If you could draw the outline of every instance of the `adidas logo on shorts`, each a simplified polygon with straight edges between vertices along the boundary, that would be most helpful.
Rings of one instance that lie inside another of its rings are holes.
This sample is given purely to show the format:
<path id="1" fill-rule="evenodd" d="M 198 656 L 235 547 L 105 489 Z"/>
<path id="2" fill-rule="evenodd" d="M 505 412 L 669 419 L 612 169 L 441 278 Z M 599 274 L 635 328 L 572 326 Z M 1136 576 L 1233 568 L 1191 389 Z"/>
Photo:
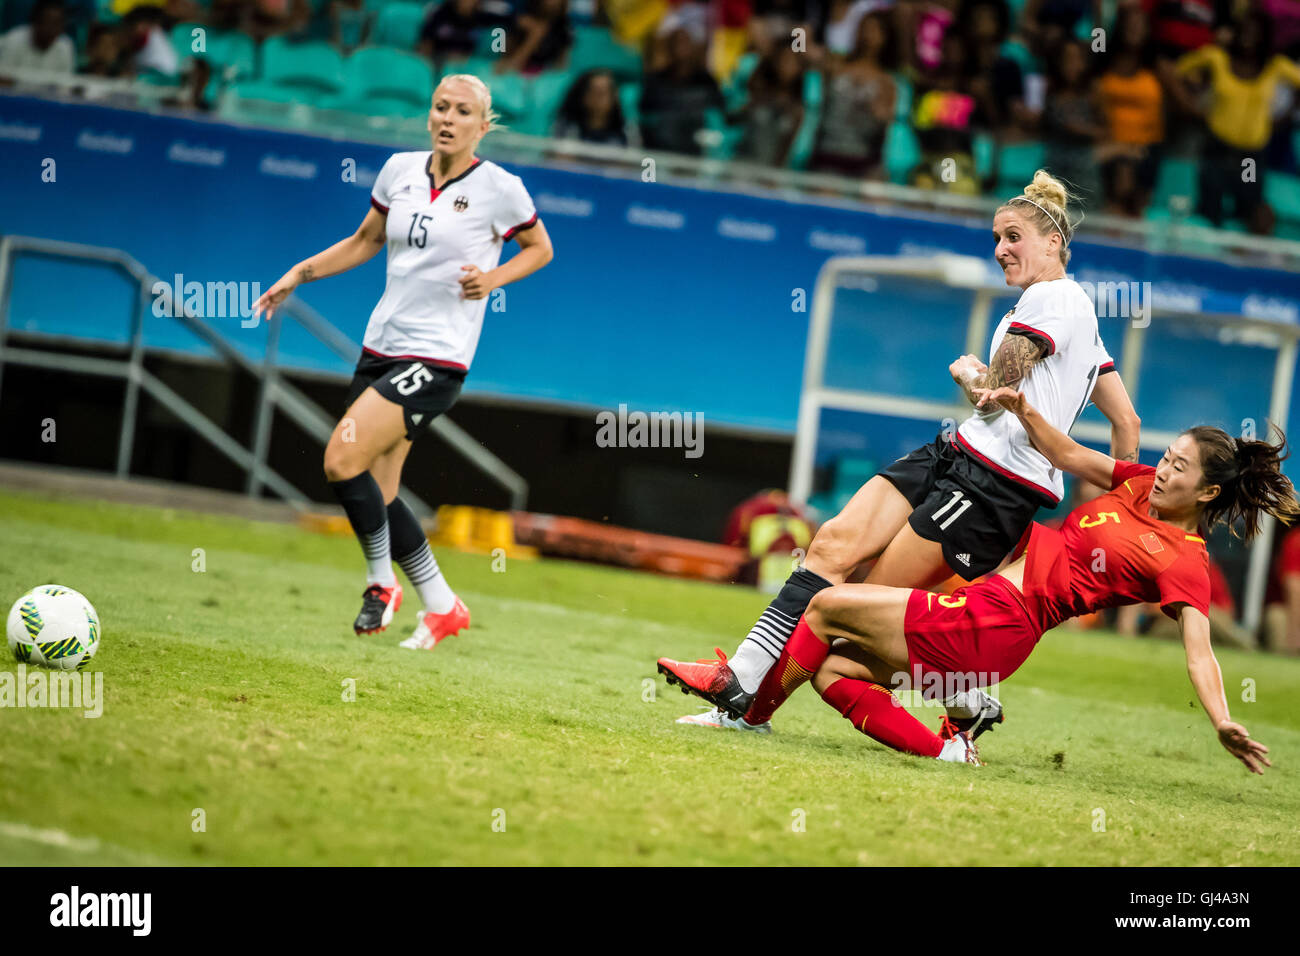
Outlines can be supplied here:
<path id="1" fill-rule="evenodd" d="M 971 558 L 970 554 L 966 553 L 955 554 L 955 558 L 965 566 L 969 567 Z"/>

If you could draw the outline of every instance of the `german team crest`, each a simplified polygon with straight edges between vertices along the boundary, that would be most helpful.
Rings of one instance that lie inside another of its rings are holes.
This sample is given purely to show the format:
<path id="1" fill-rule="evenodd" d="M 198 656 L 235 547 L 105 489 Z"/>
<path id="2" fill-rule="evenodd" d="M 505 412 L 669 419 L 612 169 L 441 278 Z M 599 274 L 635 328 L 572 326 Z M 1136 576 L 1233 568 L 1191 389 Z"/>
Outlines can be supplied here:
<path id="1" fill-rule="evenodd" d="M 1147 551 L 1151 554 L 1158 554 L 1164 550 L 1163 545 L 1157 536 L 1154 532 L 1148 532 L 1141 535 L 1140 539 Z"/>
<path id="2" fill-rule="evenodd" d="M 453 207 L 456 212 L 464 212 L 468 207 L 468 200 L 463 194 L 454 200 Z"/>

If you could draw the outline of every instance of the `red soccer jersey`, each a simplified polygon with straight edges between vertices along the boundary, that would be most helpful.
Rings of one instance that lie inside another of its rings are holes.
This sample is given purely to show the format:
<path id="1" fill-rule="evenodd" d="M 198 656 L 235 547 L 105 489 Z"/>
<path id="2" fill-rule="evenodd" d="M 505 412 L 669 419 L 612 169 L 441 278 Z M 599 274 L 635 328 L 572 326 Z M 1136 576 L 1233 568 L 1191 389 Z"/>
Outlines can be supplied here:
<path id="1" fill-rule="evenodd" d="M 1058 531 L 1034 523 L 1026 551 L 1026 563 L 1022 589 L 1029 609 L 1044 632 L 1068 618 L 1104 608 L 1139 603 L 1158 603 L 1167 615 L 1175 617 L 1174 604 L 1185 603 L 1208 615 L 1210 599 L 1209 561 L 1204 539 L 1149 515 L 1149 497 L 1156 469 L 1135 463 L 1117 462 L 1112 475 L 1112 490 L 1070 512 Z"/>

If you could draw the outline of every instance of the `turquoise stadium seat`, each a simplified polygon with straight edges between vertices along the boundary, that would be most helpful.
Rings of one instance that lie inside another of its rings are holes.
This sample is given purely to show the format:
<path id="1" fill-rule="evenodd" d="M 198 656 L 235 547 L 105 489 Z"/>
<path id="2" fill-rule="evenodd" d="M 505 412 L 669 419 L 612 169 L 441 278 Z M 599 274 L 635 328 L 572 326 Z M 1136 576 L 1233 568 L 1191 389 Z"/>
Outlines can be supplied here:
<path id="1" fill-rule="evenodd" d="M 578 25 L 574 29 L 574 43 L 570 53 L 569 69 L 579 73 L 595 68 L 611 69 L 619 79 L 628 80 L 640 79 L 642 71 L 641 57 L 637 52 L 617 42 L 612 36 L 608 28 Z"/>
<path id="2" fill-rule="evenodd" d="M 342 56 L 334 47 L 322 42 L 292 43 L 276 37 L 266 40 L 263 46 L 263 62 L 262 77 L 267 83 L 302 91 L 305 98 L 311 101 L 322 96 L 342 94 L 345 82 Z"/>
<path id="3" fill-rule="evenodd" d="M 818 70 L 807 70 L 804 75 L 803 101 L 805 110 L 803 119 L 797 132 L 787 160 L 788 167 L 794 169 L 807 169 L 815 144 L 817 132 L 821 121 L 821 111 L 824 94 L 824 78 Z"/>
<path id="4" fill-rule="evenodd" d="M 900 73 L 893 73 L 892 77 L 896 85 L 896 99 L 895 120 L 908 120 L 911 116 L 914 94 L 913 85 L 907 77 Z"/>
<path id="5" fill-rule="evenodd" d="M 190 22 L 177 23 L 171 30 L 169 37 L 171 43 L 180 60 L 182 70 L 187 69 L 190 58 L 194 55 L 193 46 L 195 39 L 193 31 L 198 30 L 208 33 L 208 28 L 202 24 Z"/>
<path id="6" fill-rule="evenodd" d="M 1161 162 L 1151 203 L 1152 207 L 1168 209 L 1172 197 L 1179 196 L 1189 197 L 1194 205 L 1197 194 L 1198 163 L 1194 160 L 1175 158 L 1166 158 Z"/>
<path id="7" fill-rule="evenodd" d="M 223 70 L 232 72 L 232 78 L 250 78 L 256 75 L 256 51 L 252 39 L 246 34 L 236 31 L 228 31 L 210 35 L 208 42 L 209 58 Z"/>
<path id="8" fill-rule="evenodd" d="M 385 47 L 363 47 L 353 52 L 346 62 L 346 95 L 361 102 L 373 96 L 404 102 L 420 112 L 428 111 L 434 87 L 434 75 L 430 63 L 416 54 Z"/>
<path id="9" fill-rule="evenodd" d="M 1267 172 L 1264 178 L 1264 193 L 1266 201 L 1272 206 L 1278 218 L 1294 224 L 1300 224 L 1300 177 L 1280 172 Z"/>
<path id="10" fill-rule="evenodd" d="M 743 107 L 748 98 L 748 82 L 759 62 L 758 54 L 750 52 L 741 57 L 724 87 L 723 91 L 728 110 L 733 111 Z"/>
<path id="11" fill-rule="evenodd" d="M 909 123 L 902 121 L 896 121 L 891 124 L 886 136 L 884 151 L 885 166 L 891 181 L 898 184 L 905 184 L 909 174 L 922 158 L 921 148 L 915 133 Z"/>
<path id="12" fill-rule="evenodd" d="M 975 163 L 976 172 L 981 182 L 986 182 L 994 173 L 997 146 L 992 136 L 986 133 L 976 133 L 972 141 L 972 153 Z"/>
<path id="13" fill-rule="evenodd" d="M 577 76 L 570 72 L 559 70 L 543 72 L 527 79 L 525 83 L 525 92 L 529 108 L 515 125 L 517 131 L 534 135 L 549 135 L 552 129 L 563 99 Z"/>
<path id="14" fill-rule="evenodd" d="M 642 91 L 641 82 L 628 82 L 619 86 L 619 95 L 626 122 L 638 125 L 640 124 L 639 103 Z"/>
<path id="15" fill-rule="evenodd" d="M 385 4 L 379 11 L 372 30 L 372 43 L 407 50 L 414 50 L 418 44 L 419 32 L 425 16 L 423 4 L 402 1 Z"/>
<path id="16" fill-rule="evenodd" d="M 1018 194 L 1032 179 L 1035 172 L 1044 165 L 1045 145 L 1039 141 L 1028 142 L 1003 145 L 998 156 L 998 192 L 1011 196 Z"/>

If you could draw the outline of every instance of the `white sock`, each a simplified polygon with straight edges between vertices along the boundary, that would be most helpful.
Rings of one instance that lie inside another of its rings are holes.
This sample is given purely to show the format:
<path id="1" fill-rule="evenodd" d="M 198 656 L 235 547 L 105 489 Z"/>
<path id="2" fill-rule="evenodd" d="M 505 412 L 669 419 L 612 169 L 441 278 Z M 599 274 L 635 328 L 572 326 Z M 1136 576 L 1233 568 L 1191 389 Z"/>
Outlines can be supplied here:
<path id="1" fill-rule="evenodd" d="M 444 614 L 450 611 L 454 605 L 456 596 L 447 583 L 426 540 L 410 554 L 398 557 L 397 561 L 422 600 L 426 612 Z"/>
<path id="2" fill-rule="evenodd" d="M 367 584 L 378 584 L 384 587 L 391 587 L 397 583 L 392 567 L 390 551 L 388 526 L 386 520 L 379 528 L 366 536 L 362 544 L 367 564 Z"/>
<path id="3" fill-rule="evenodd" d="M 942 702 L 949 716 L 957 718 L 973 718 L 979 714 L 983 706 L 983 698 L 978 690 L 956 691 Z"/>
<path id="4" fill-rule="evenodd" d="M 449 612 L 455 604 L 456 596 L 447 583 L 445 577 L 439 572 L 435 577 L 420 584 L 417 589 L 424 604 L 425 611 L 441 615 Z"/>
<path id="5" fill-rule="evenodd" d="M 754 641 L 747 639 L 741 643 L 734 656 L 728 659 L 728 663 L 744 691 L 750 694 L 755 693 L 766 675 L 777 660 Z"/>

